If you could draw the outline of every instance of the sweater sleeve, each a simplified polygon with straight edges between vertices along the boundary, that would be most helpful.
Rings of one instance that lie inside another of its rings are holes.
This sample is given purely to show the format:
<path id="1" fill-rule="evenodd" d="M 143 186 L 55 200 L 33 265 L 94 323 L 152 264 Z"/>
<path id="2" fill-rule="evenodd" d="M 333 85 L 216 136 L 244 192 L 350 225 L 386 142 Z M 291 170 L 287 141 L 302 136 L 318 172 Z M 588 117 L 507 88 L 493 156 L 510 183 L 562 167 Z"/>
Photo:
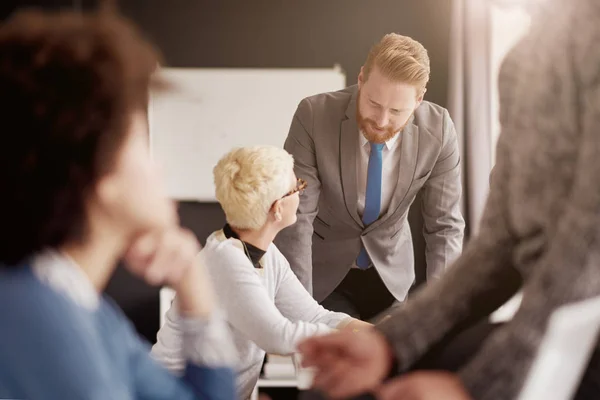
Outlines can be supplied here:
<path id="1" fill-rule="evenodd" d="M 182 352 L 186 361 L 182 375 L 178 378 L 170 373 L 151 357 L 149 346 L 138 338 L 130 323 L 126 328 L 125 336 L 129 338 L 130 368 L 134 375 L 136 399 L 189 399 L 216 400 L 236 400 L 235 383 L 235 376 L 230 364 L 231 359 L 224 363 L 224 358 L 218 353 L 233 346 L 229 339 L 228 332 L 213 328 L 221 323 L 219 322 L 197 319 L 182 319 L 180 323 L 182 331 Z M 225 340 L 215 340 L 214 335 L 219 332 L 225 334 Z"/>
<path id="2" fill-rule="evenodd" d="M 219 296 L 219 302 L 225 313 L 229 323 L 240 332 L 268 353 L 287 355 L 295 352 L 297 343 L 304 338 L 315 335 L 328 333 L 332 331 L 330 327 L 321 323 L 312 323 L 304 321 L 292 321 L 284 316 L 277 307 L 260 280 L 256 270 L 242 253 L 238 254 L 237 249 L 224 244 L 216 251 L 207 252 L 203 250 L 207 267 L 211 274 L 215 287 L 215 291 Z"/>
<path id="3" fill-rule="evenodd" d="M 157 342 L 152 346 L 151 354 L 159 363 L 173 373 L 180 374 L 185 370 L 188 358 L 198 364 L 214 366 L 231 366 L 235 364 L 237 357 L 229 329 L 220 311 L 215 312 L 209 321 L 199 321 L 183 317 L 178 312 L 178 301 L 176 297 L 165 316 L 165 322 L 157 334 Z"/>
<path id="4" fill-rule="evenodd" d="M 276 276 L 277 277 L 275 299 L 275 305 L 286 318 L 293 322 L 302 321 L 325 324 L 331 328 L 337 329 L 341 329 L 353 320 L 353 318 L 343 313 L 329 311 L 317 303 L 300 282 L 292 270 L 288 262 L 273 244 L 275 250 Z"/>

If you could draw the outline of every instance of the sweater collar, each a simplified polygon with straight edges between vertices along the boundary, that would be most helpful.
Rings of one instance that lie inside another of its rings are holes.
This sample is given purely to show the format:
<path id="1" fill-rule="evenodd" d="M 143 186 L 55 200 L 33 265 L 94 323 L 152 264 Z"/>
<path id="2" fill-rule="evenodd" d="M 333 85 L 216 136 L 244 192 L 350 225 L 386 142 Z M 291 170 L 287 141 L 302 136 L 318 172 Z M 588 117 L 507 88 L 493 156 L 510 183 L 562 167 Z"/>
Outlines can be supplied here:
<path id="1" fill-rule="evenodd" d="M 37 278 L 49 286 L 56 291 L 60 292 L 69 297 L 80 306 L 90 310 L 98 308 L 100 296 L 90 280 L 72 258 L 66 254 L 55 250 L 45 250 L 34 256 L 31 263 L 33 271 Z"/>
<path id="2" fill-rule="evenodd" d="M 243 244 L 246 256 L 249 258 L 255 268 L 262 268 L 260 261 L 266 252 L 263 250 L 251 244 L 241 240 L 238 234 L 233 230 L 229 224 L 226 224 L 223 229 L 224 234 L 227 239 L 232 238 L 239 240 Z"/>

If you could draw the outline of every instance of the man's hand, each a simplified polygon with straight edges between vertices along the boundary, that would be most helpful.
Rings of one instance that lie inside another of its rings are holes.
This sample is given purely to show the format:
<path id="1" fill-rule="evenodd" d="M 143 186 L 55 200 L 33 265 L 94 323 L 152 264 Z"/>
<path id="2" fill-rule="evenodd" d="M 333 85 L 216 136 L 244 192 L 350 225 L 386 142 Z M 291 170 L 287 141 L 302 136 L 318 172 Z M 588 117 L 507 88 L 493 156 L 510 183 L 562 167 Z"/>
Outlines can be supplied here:
<path id="1" fill-rule="evenodd" d="M 451 373 L 443 372 L 415 372 L 389 381 L 380 387 L 376 392 L 378 400 L 472 400 L 457 377 Z"/>
<path id="2" fill-rule="evenodd" d="M 308 339 L 299 345 L 299 350 L 303 356 L 303 366 L 317 368 L 314 381 L 313 387 L 319 389 L 334 398 L 351 396 L 375 389 L 389 373 L 392 364 L 393 356 L 392 350 L 384 337 L 374 329 L 369 329 L 355 333 L 343 331 L 325 336 L 319 336 Z"/>

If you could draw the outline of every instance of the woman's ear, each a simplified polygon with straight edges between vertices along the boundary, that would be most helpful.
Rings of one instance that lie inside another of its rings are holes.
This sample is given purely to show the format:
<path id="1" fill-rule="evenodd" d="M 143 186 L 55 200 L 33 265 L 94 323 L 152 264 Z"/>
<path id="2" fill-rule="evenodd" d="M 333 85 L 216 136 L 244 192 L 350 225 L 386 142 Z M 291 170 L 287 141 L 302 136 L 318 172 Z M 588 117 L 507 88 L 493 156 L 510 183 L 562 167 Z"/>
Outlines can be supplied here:
<path id="1" fill-rule="evenodd" d="M 113 180 L 111 176 L 107 176 L 100 179 L 96 186 L 96 196 L 97 200 L 100 204 L 107 205 L 111 205 L 118 201 L 119 193 L 118 186 L 114 179 Z"/>
<path id="2" fill-rule="evenodd" d="M 275 201 L 271 208 L 271 212 L 272 212 L 276 221 L 279 222 L 282 220 L 282 205 L 281 200 L 276 200 L 278 201 Z"/>

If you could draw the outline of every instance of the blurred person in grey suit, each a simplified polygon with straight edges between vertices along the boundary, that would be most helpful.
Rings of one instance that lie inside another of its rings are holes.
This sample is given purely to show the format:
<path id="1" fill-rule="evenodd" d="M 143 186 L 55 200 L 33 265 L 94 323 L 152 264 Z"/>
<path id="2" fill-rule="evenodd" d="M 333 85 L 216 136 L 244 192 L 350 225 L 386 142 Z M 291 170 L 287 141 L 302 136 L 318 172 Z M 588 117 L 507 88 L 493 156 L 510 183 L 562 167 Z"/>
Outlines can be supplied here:
<path id="1" fill-rule="evenodd" d="M 407 219 L 409 208 L 418 193 L 422 193 L 422 211 L 426 244 L 427 279 L 438 278 L 462 250 L 464 223 L 460 208 L 461 182 L 459 147 L 453 123 L 447 111 L 438 105 L 423 100 L 430 72 L 429 59 L 426 49 L 414 39 L 396 34 L 388 34 L 372 48 L 359 75 L 357 84 L 340 91 L 320 94 L 303 99 L 296 110 L 284 148 L 294 156 L 296 175 L 309 183 L 300 201 L 297 223 L 281 232 L 276 243 L 303 284 L 327 309 L 339 311 L 364 320 L 371 319 L 404 300 L 415 280 L 415 274 L 412 237 Z"/>

